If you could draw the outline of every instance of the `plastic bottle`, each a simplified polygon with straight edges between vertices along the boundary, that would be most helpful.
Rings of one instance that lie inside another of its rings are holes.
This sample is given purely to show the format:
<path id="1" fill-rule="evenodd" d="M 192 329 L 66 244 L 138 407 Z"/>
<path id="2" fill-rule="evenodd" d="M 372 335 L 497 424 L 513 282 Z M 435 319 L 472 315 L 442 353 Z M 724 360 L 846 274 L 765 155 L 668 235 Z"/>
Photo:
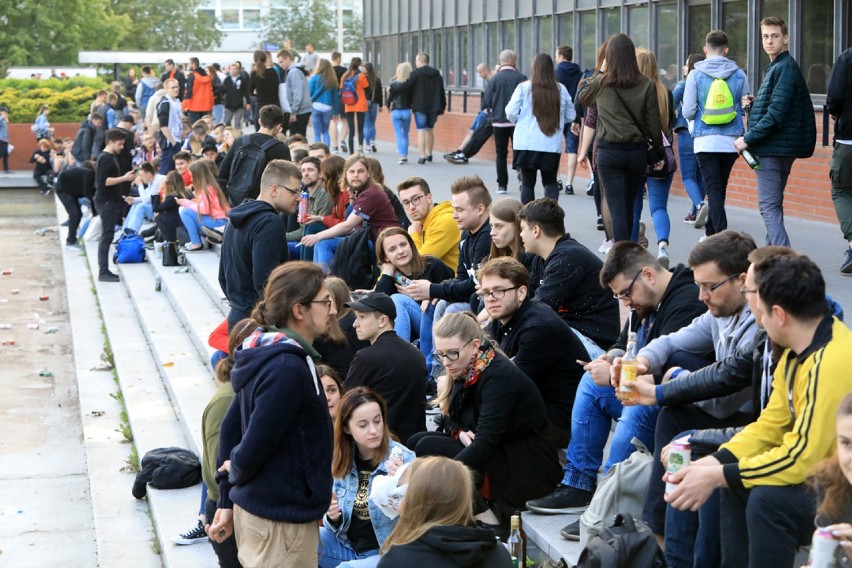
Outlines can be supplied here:
<path id="1" fill-rule="evenodd" d="M 300 199 L 298 207 L 298 222 L 303 224 L 307 222 L 308 216 L 309 194 L 307 189 L 303 189 L 300 195 Z"/>
<path id="2" fill-rule="evenodd" d="M 636 332 L 629 332 L 628 337 L 627 348 L 622 360 L 621 372 L 617 398 L 622 401 L 634 401 L 638 393 L 636 391 L 634 386 L 637 381 L 638 369 L 638 362 L 636 357 L 637 351 L 636 347 L 637 337 Z"/>

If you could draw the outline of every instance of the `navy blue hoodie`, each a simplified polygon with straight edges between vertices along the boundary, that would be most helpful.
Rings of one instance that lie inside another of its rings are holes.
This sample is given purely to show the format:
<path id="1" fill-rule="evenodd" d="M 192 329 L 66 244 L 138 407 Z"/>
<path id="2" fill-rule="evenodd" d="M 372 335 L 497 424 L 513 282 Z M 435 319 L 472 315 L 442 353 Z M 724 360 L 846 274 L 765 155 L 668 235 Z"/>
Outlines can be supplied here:
<path id="1" fill-rule="evenodd" d="M 582 77 L 583 73 L 582 69 L 575 63 L 567 61 L 561 61 L 556 67 L 556 77 L 559 82 L 566 87 L 566 89 L 573 100 L 575 97 L 578 84 Z"/>
<path id="2" fill-rule="evenodd" d="M 230 459 L 230 474 L 216 474 L 221 491 L 218 507 L 230 509 L 235 503 L 245 510 L 264 519 L 292 523 L 306 523 L 319 520 L 329 507 L 333 483 L 331 468 L 333 447 L 332 428 L 326 398 L 309 355 L 316 355 L 312 348 L 290 331 L 258 328 L 235 352 L 235 364 L 230 377 L 236 395 L 222 423 L 217 466 Z"/>
<path id="3" fill-rule="evenodd" d="M 247 200 L 228 212 L 230 222 L 225 230 L 221 252 L 219 271 L 219 283 L 230 304 L 229 323 L 231 325 L 249 316 L 260 297 L 269 275 L 278 265 L 289 260 L 286 238 L 286 227 L 284 221 L 270 203 L 258 200 Z"/>

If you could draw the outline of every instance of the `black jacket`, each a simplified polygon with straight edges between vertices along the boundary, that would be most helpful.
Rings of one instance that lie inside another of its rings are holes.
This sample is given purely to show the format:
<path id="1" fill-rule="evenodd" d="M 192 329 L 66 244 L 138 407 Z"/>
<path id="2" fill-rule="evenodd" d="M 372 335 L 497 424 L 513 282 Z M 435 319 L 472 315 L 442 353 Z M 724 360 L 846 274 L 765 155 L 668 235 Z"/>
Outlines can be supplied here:
<path id="1" fill-rule="evenodd" d="M 562 319 L 549 307 L 528 297 L 505 325 L 496 320 L 492 322 L 489 332 L 507 356 L 537 385 L 545 404 L 550 421 L 563 428 L 569 428 L 575 394 L 585 370 L 576 360 L 589 361 L 588 352 L 580 340 Z"/>
<path id="2" fill-rule="evenodd" d="M 178 80 L 179 88 L 178 99 L 183 100 L 185 92 L 186 82 L 186 78 L 183 72 L 176 68 L 174 72 L 174 79 Z M 171 77 L 169 77 L 169 72 L 164 72 L 161 76 L 161 82 L 164 82 Z"/>
<path id="3" fill-rule="evenodd" d="M 509 66 L 501 66 L 500 70 L 491 77 L 485 92 L 482 107 L 490 109 L 491 113 L 492 122 L 497 123 L 506 123 L 510 122 L 506 115 L 505 109 L 511 98 L 517 86 L 527 80 L 527 77 L 521 73 L 516 68 Z"/>
<path id="4" fill-rule="evenodd" d="M 233 324 L 250 315 L 256 303 L 260 298 L 268 277 L 274 268 L 289 259 L 283 219 L 268 202 L 256 200 L 247 200 L 230 211 L 228 215 L 230 222 L 226 227 L 222 244 L 219 271 L 219 283 L 230 304 L 229 322 Z"/>
<path id="5" fill-rule="evenodd" d="M 96 129 L 90 121 L 86 119 L 81 125 L 75 137 L 71 152 L 76 161 L 81 163 L 92 158 L 92 151 L 96 134 Z"/>
<path id="6" fill-rule="evenodd" d="M 478 265 L 489 255 L 491 245 L 490 222 L 486 222 L 475 234 L 465 230 L 461 235 L 459 260 L 455 278 L 439 283 L 430 285 L 430 298 L 444 299 L 449 302 L 459 302 L 470 301 L 475 291 L 475 283 L 470 273 Z"/>
<path id="7" fill-rule="evenodd" d="M 826 103 L 829 114 L 836 118 L 834 135 L 835 139 L 852 140 L 852 47 L 840 54 L 832 70 L 828 83 Z"/>
<path id="8" fill-rule="evenodd" d="M 223 83 L 224 99 L 224 104 L 227 109 L 236 110 L 243 108 L 249 101 L 249 80 L 246 80 L 241 73 L 235 78 L 229 74 L 225 79 Z"/>
<path id="9" fill-rule="evenodd" d="M 584 246 L 572 238 L 567 232 L 558 242 L 546 260 L 542 281 L 535 294 L 536 299 L 551 307 L 567 324 L 600 346 L 605 349 L 615 342 L 619 332 L 620 316 L 618 304 L 611 292 L 600 285 L 599 274 L 603 265 L 601 260 Z"/>
<path id="10" fill-rule="evenodd" d="M 62 193 L 78 198 L 85 197 L 93 201 L 95 190 L 95 171 L 79 166 L 75 166 L 62 171 L 59 175 L 55 185 L 55 190 L 57 194 Z"/>
<path id="11" fill-rule="evenodd" d="M 221 164 L 218 171 L 217 180 L 223 192 L 227 195 L 227 190 L 231 175 L 231 166 L 238 149 L 250 141 L 256 144 L 260 147 L 272 137 L 263 133 L 256 132 L 241 136 L 235 140 L 233 145 L 228 152 Z M 280 142 L 272 145 L 266 152 L 266 162 L 263 166 L 264 170 L 269 161 L 277 159 L 291 160 L 291 156 L 289 147 L 285 142 Z M 254 189 L 259 192 L 259 187 Z"/>
<path id="12" fill-rule="evenodd" d="M 426 379 L 426 366 L 424 357 L 418 349 L 391 330 L 380 334 L 374 344 L 361 350 L 355 355 L 344 383 L 345 391 L 358 386 L 367 386 L 383 397 L 387 403 L 387 417 L 389 428 L 404 445 L 413 434 L 426 430 L 424 408 Z"/>
<path id="13" fill-rule="evenodd" d="M 582 69 L 575 63 L 567 61 L 561 61 L 556 67 L 556 77 L 559 82 L 566 87 L 566 89 L 573 100 L 575 97 L 578 84 L 583 75 Z"/>
<path id="14" fill-rule="evenodd" d="M 445 422 L 453 430 L 473 431 L 476 435 L 474 442 L 456 455 L 455 459 L 481 474 L 487 474 L 493 500 L 502 506 L 523 507 L 527 501 L 550 493 L 560 481 L 562 472 L 552 440 L 544 402 L 534 383 L 503 354 L 498 353 L 482 373 L 477 382 L 466 389 L 471 392 L 464 393 L 463 381 L 456 381 L 453 386 L 450 414 Z M 461 401 L 455 411 L 457 396 Z"/>
<path id="15" fill-rule="evenodd" d="M 392 81 L 388 89 L 387 106 L 393 110 L 403 110 L 411 108 L 411 96 L 408 91 L 401 89 L 403 83 L 399 81 Z"/>
<path id="16" fill-rule="evenodd" d="M 402 545 L 393 546 L 381 559 L 378 568 L 410 568 L 414 566 L 453 568 L 511 568 L 512 564 L 511 559 L 506 549 L 496 541 L 494 532 L 486 529 L 460 526 L 437 526 L 427 530 L 418 540 Z"/>
<path id="17" fill-rule="evenodd" d="M 406 81 L 391 86 L 392 92 L 395 88 L 407 91 L 411 97 L 412 110 L 423 113 L 443 113 L 447 105 L 443 79 L 437 69 L 426 65 L 415 69 Z"/>

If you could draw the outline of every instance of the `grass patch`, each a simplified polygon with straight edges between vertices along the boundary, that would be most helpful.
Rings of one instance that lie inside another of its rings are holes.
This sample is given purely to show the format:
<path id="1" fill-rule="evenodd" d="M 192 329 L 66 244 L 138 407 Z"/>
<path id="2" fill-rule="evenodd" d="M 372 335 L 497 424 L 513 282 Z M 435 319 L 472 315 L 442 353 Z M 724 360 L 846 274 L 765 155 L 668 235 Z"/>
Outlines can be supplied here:
<path id="1" fill-rule="evenodd" d="M 157 535 L 156 527 L 150 507 L 149 507 L 147 512 L 152 528 L 151 549 L 153 553 L 157 555 L 161 555 L 162 549 L 159 541 Z"/>

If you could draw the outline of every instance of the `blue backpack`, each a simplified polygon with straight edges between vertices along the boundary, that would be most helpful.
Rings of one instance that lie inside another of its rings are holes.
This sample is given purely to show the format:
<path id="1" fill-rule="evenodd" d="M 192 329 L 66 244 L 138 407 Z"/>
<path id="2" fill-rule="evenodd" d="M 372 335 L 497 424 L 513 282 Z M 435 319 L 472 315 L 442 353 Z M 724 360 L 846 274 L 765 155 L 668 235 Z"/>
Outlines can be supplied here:
<path id="1" fill-rule="evenodd" d="M 115 264 L 128 263 L 140 263 L 145 261 L 146 256 L 143 238 L 137 234 L 123 234 L 116 245 L 116 251 L 114 257 Z"/>
<path id="2" fill-rule="evenodd" d="M 341 101 L 346 105 L 355 105 L 358 101 L 358 97 L 356 84 L 360 73 L 356 73 L 351 77 L 344 79 L 341 91 Z"/>
<path id="3" fill-rule="evenodd" d="M 142 91 L 140 99 L 140 111 L 144 113 L 150 99 L 154 95 L 155 91 L 154 87 L 149 85 L 143 81 L 142 84 Z"/>

